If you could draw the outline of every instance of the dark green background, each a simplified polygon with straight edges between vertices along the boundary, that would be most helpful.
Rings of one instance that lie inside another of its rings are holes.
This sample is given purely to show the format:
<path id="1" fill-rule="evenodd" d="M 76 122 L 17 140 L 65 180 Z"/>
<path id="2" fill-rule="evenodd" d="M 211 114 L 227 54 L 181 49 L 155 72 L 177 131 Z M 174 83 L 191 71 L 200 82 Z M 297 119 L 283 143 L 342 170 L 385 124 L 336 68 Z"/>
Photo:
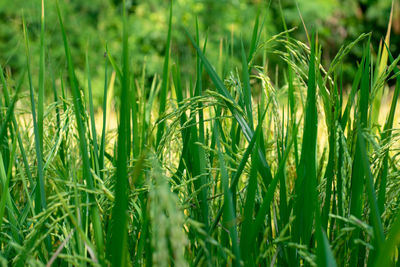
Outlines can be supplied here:
<path id="1" fill-rule="evenodd" d="M 379 40 L 385 36 L 391 7 L 391 0 L 362 1 L 350 0 L 300 0 L 296 2 L 292 0 L 273 1 L 205 0 L 174 0 L 172 61 L 180 60 L 182 72 L 194 70 L 193 51 L 184 33 L 184 26 L 194 35 L 197 16 L 203 40 L 208 35 L 207 55 L 214 64 L 218 63 L 219 47 L 221 39 L 227 51 L 231 51 L 230 44 L 234 44 L 232 63 L 240 62 L 240 41 L 243 40 L 245 47 L 250 43 L 252 30 L 257 12 L 265 19 L 264 28 L 264 39 L 284 30 L 279 8 L 281 4 L 288 28 L 298 27 L 293 36 L 306 42 L 305 34 L 298 11 L 300 11 L 309 31 L 316 29 L 323 49 L 323 62 L 326 66 L 341 46 L 357 38 L 361 33 L 372 32 L 372 43 L 376 52 L 378 48 Z M 121 49 L 121 22 L 122 0 L 92 0 L 88 1 L 68 0 L 59 0 L 65 22 L 74 61 L 76 65 L 78 78 L 84 81 L 85 53 L 88 49 L 92 73 L 92 80 L 96 102 L 99 102 L 102 94 L 105 44 L 107 43 L 110 51 L 118 59 Z M 161 73 L 168 21 L 168 11 L 171 1 L 159 0 L 150 0 L 144 1 L 126 0 L 129 11 L 131 61 L 135 74 L 141 73 L 145 63 L 147 77 L 151 77 L 156 73 Z M 17 0 L 9 1 L 1 0 L 0 5 L 0 61 L 13 75 L 20 72 L 25 64 L 25 57 L 22 28 L 22 16 L 24 15 L 28 25 L 32 54 L 32 69 L 35 77 L 38 67 L 41 0 Z M 60 69 L 59 65 L 65 65 L 64 54 L 54 0 L 47 0 L 45 4 L 46 8 L 46 62 L 48 75 L 58 75 L 58 73 L 51 73 L 53 69 Z M 352 51 L 343 67 L 345 83 L 351 82 L 347 77 L 354 76 L 356 61 L 360 58 L 362 46 L 358 46 Z M 399 51 L 400 13 L 395 11 L 392 31 L 391 48 L 393 54 L 397 55 Z M 271 55 L 269 65 L 279 64 L 277 58 Z M 45 84 L 49 91 L 50 82 Z M 261 55 L 257 58 L 261 63 Z"/>

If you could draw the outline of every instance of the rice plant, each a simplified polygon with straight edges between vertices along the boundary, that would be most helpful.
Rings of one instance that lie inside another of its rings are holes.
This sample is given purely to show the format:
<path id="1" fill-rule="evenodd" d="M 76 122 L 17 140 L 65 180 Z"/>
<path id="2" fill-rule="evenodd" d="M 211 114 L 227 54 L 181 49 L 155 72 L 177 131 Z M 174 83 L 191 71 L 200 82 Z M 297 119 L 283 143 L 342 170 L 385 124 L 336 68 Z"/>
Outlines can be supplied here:
<path id="1" fill-rule="evenodd" d="M 58 22 L 65 52 L 65 66 L 49 71 L 51 59 L 46 42 L 46 4 L 42 0 L 40 33 L 39 62 L 32 62 L 32 52 L 29 40 L 29 27 L 21 17 L 26 55 L 26 69 L 18 78 L 7 72 L 4 63 L 0 62 L 1 95 L 0 104 L 0 230 L 0 263 L 4 266 L 281 266 L 399 266 L 400 224 L 399 196 L 400 190 L 400 136 L 397 106 L 400 88 L 399 56 L 390 54 L 390 19 L 386 38 L 376 54 L 369 34 L 364 34 L 341 49 L 328 66 L 320 64 L 324 49 L 318 42 L 318 32 L 311 31 L 308 44 L 292 38 L 292 28 L 266 39 L 261 15 L 255 18 L 250 46 L 236 49 L 242 64 L 233 65 L 226 51 L 233 51 L 234 45 L 227 43 L 221 49 L 218 72 L 207 57 L 207 34 L 200 32 L 198 24 L 192 32 L 173 22 L 174 6 L 170 6 L 168 28 L 165 38 L 163 73 L 150 81 L 134 75 L 129 42 L 128 11 L 122 11 L 121 56 L 104 46 L 104 87 L 95 88 L 91 81 L 90 43 L 85 57 L 86 73 L 84 84 L 77 76 L 66 28 L 68 18 L 57 5 Z M 186 36 L 192 54 L 192 72 L 181 72 L 178 58 L 171 49 L 173 30 Z M 362 57 L 355 63 L 357 71 L 349 88 L 343 86 L 341 63 L 353 47 L 363 47 Z M 102 90 L 104 95 L 99 117 L 93 103 L 93 90 Z M 282 62 L 275 76 L 269 70 L 268 56 L 277 56 Z M 110 128 L 112 111 L 117 109 L 116 129 Z M 31 71 L 32 64 L 39 64 L 38 78 Z M 46 84 L 52 89 L 53 97 L 45 93 Z M 394 90 L 389 94 L 388 84 L 395 81 Z M 381 103 L 388 94 L 388 109 Z"/>

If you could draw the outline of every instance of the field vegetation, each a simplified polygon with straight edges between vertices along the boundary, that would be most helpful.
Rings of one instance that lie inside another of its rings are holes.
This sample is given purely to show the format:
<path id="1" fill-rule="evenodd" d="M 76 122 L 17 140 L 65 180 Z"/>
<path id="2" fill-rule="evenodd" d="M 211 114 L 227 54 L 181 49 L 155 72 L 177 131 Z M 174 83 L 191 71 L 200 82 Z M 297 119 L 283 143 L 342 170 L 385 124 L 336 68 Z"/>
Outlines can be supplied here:
<path id="1" fill-rule="evenodd" d="M 125 0 L 119 18 L 122 22 L 118 42 L 112 42 L 115 51 L 105 43 L 103 55 L 93 54 L 90 42 L 78 58 L 75 54 L 74 39 L 69 37 L 68 14 L 58 2 L 49 6 L 42 0 L 37 40 L 31 40 L 31 26 L 21 17 L 24 53 L 23 62 L 12 70 L 7 61 L 0 63 L 0 262 L 4 266 L 398 266 L 400 238 L 400 141 L 398 102 L 400 83 L 399 56 L 391 51 L 393 15 L 397 13 L 393 4 L 385 35 L 380 43 L 375 43 L 372 33 L 362 33 L 339 48 L 337 53 L 326 59 L 318 28 L 304 24 L 305 40 L 296 37 L 296 30 L 287 26 L 283 8 L 277 9 L 283 31 L 273 35 L 265 34 L 268 20 L 258 13 L 252 19 L 251 30 L 243 34 L 238 45 L 226 40 L 209 46 L 210 31 L 201 31 L 197 19 L 190 28 L 174 20 L 175 6 L 171 3 L 167 16 L 160 73 L 147 73 L 146 63 L 138 60 L 130 41 L 130 15 Z M 49 38 L 46 28 L 49 24 L 61 41 L 63 50 L 53 61 Z M 179 49 L 192 53 L 180 60 Z M 359 58 L 349 64 L 348 57 L 353 58 L 361 51 Z M 173 43 L 176 34 L 185 42 Z M 104 71 L 100 82 L 98 68 Z M 354 71 L 343 72 L 350 65 Z M 96 68 L 96 80 L 91 79 Z"/>

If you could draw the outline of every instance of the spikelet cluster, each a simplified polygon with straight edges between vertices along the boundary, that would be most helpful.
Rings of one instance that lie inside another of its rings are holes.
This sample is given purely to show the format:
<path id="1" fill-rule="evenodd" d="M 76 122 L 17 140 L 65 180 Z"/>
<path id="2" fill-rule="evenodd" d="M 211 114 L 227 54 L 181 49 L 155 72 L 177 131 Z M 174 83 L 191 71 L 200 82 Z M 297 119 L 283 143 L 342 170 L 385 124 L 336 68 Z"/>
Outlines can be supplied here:
<path id="1" fill-rule="evenodd" d="M 164 174 L 160 165 L 157 159 L 153 157 L 150 184 L 150 190 L 149 194 L 150 200 L 150 213 L 152 233 L 152 245 L 154 249 L 153 256 L 154 265 L 162 267 L 172 265 L 170 261 L 173 261 L 173 265 L 179 267 L 188 265 L 184 257 L 184 253 L 187 242 L 187 238 L 183 228 L 184 218 L 182 211 L 180 210 L 177 197 L 171 191 L 168 183 L 168 179 Z M 169 245 L 172 253 L 172 259 L 170 255 Z"/>

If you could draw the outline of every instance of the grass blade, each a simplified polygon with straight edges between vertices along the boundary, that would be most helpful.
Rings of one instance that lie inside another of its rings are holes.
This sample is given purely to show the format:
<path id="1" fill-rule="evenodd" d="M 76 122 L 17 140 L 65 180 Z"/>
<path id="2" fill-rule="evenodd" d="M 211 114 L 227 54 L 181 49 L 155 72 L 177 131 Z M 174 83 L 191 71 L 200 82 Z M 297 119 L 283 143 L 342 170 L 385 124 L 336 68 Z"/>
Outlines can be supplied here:
<path id="1" fill-rule="evenodd" d="M 253 222 L 253 216 L 256 198 L 257 186 L 258 163 L 257 150 L 258 149 L 254 149 L 252 155 L 252 163 L 249 180 L 247 188 L 245 201 L 243 213 L 243 222 L 241 230 L 240 248 L 246 264 L 249 264 L 251 261 L 250 253 L 249 253 L 252 249 L 254 243 L 250 243 L 250 237 L 249 233 L 251 233 L 252 229 L 251 227 Z"/>
<path id="2" fill-rule="evenodd" d="M 375 192 L 374 187 L 374 180 L 370 169 L 370 165 L 366 148 L 367 147 L 363 136 L 362 129 L 358 123 L 358 126 L 357 144 L 359 148 L 361 160 L 361 164 L 365 174 L 366 178 L 366 188 L 369 204 L 372 222 L 374 233 L 375 244 L 374 249 L 377 249 L 369 256 L 371 257 L 379 252 L 384 241 L 384 233 L 379 210 Z"/>
<path id="3" fill-rule="evenodd" d="M 316 71 L 315 67 L 316 63 L 315 59 L 316 55 L 316 48 L 315 37 L 313 33 L 312 37 L 308 79 L 307 99 L 304 123 L 303 142 L 301 152 L 301 157 L 298 169 L 297 179 L 295 185 L 296 198 L 294 210 L 296 217 L 294 223 L 294 234 L 295 240 L 299 241 L 304 244 L 310 244 L 311 233 L 314 222 L 315 200 L 314 202 L 313 196 L 316 192 L 317 174 L 316 157 L 317 139 L 317 118 L 316 95 Z"/>
<path id="4" fill-rule="evenodd" d="M 94 115 L 95 116 L 94 112 L 92 92 L 91 79 L 88 51 L 86 51 L 86 67 L 88 84 L 89 100 L 89 107 L 90 121 L 92 138 L 93 148 L 94 168 L 97 175 L 99 175 L 99 166 L 98 159 L 99 155 L 98 151 L 99 151 L 98 147 L 97 138 L 96 127 Z"/>
<path id="5" fill-rule="evenodd" d="M 40 52 L 39 75 L 39 85 L 38 90 L 39 88 L 38 101 L 38 116 L 37 120 L 38 126 L 38 131 L 40 143 L 41 151 L 43 151 L 43 135 L 44 113 L 44 105 L 45 73 L 45 42 L 44 38 L 45 34 L 45 4 L 43 0 L 41 2 L 41 20 L 40 25 L 41 23 L 40 40 Z"/>
<path id="6" fill-rule="evenodd" d="M 379 253 L 375 260 L 374 265 L 375 266 L 377 267 L 382 266 L 394 266 L 393 262 L 395 255 L 395 253 L 400 243 L 400 213 L 398 213 L 393 224 L 392 225 L 387 238 L 382 246 L 382 249 L 380 249 Z"/>
<path id="7" fill-rule="evenodd" d="M 170 48 L 171 42 L 172 20 L 172 2 L 171 2 L 169 18 L 169 22 L 167 40 L 164 58 L 163 72 L 161 90 L 160 94 L 159 107 L 159 113 L 161 117 L 164 114 L 166 107 L 168 88 L 169 66 Z M 157 148 L 160 143 L 161 139 L 164 133 L 165 126 L 165 122 L 163 119 L 159 124 L 157 129 L 156 142 L 156 146 Z"/>
<path id="8" fill-rule="evenodd" d="M 351 190 L 351 200 L 350 213 L 357 218 L 361 218 L 363 207 L 363 198 L 364 186 L 365 174 L 364 170 L 362 166 L 362 157 L 363 155 L 360 150 L 360 146 L 357 144 L 354 158 L 352 171 Z M 367 127 L 368 106 L 369 92 L 369 84 L 370 76 L 369 71 L 370 66 L 370 62 L 369 39 L 366 46 L 364 49 L 364 57 L 365 59 L 364 64 L 362 67 L 363 69 L 361 77 L 359 107 L 356 119 L 362 128 Z M 358 258 L 359 244 L 355 248 L 354 253 L 352 253 L 350 261 L 350 265 L 358 265 Z M 352 237 L 352 242 L 359 237 L 359 229 L 356 229 Z M 356 138 L 360 138 L 358 133 Z"/>
<path id="9" fill-rule="evenodd" d="M 243 92 L 245 105 L 245 109 L 249 123 L 249 127 L 253 128 L 252 102 L 251 91 L 250 81 L 248 69 L 248 66 L 244 49 L 243 44 L 243 42 L 241 42 L 242 60 L 242 64 L 243 84 Z"/>
<path id="10" fill-rule="evenodd" d="M 387 66 L 388 56 L 388 49 L 390 42 L 390 38 L 392 22 L 394 5 L 394 1 L 392 2 L 391 10 L 386 35 L 383 46 L 381 41 L 380 45 L 380 49 L 381 53 L 378 53 L 378 58 L 376 63 L 377 65 L 375 72 L 375 84 L 379 79 L 381 75 L 383 75 Z M 376 94 L 372 102 L 372 106 L 371 123 L 372 126 L 377 125 L 381 106 L 382 98 L 384 94 L 384 84 L 378 87 Z"/>
<path id="11" fill-rule="evenodd" d="M 390 140 L 392 136 L 392 131 L 395 113 L 398 100 L 400 92 L 400 76 L 396 76 L 396 83 L 391 104 L 389 113 L 387 118 L 385 124 L 383 131 L 381 135 L 381 142 L 384 147 Z M 381 169 L 379 174 L 379 178 L 380 184 L 379 183 L 378 203 L 378 207 L 381 214 L 384 212 L 385 208 L 386 192 L 386 188 L 388 171 L 389 151 L 386 151 L 383 160 Z M 386 48 L 391 62 L 395 61 L 394 60 L 387 46 Z M 396 75 L 400 74 L 399 68 L 393 68 Z"/>
<path id="12" fill-rule="evenodd" d="M 17 102 L 19 93 L 22 86 L 23 81 L 24 77 L 24 73 L 23 72 L 19 81 L 13 98 L 10 103 L 6 103 L 7 107 L 6 115 L 1 125 L 0 132 L 0 141 L 1 139 L 2 141 L 5 136 L 8 124 L 14 117 L 14 110 L 16 102 Z M 1 64 L 0 67 L 0 75 L 3 76 Z M 7 88 L 5 85 L 4 90 L 7 90 Z M 8 92 L 4 94 L 8 94 Z M 10 102 L 8 101 L 6 100 L 6 102 Z"/>
<path id="13" fill-rule="evenodd" d="M 238 236 L 236 222 L 236 216 L 234 212 L 232 193 L 229 187 L 229 181 L 228 174 L 223 154 L 222 153 L 219 137 L 219 131 L 217 126 L 215 126 L 216 132 L 216 140 L 218 152 L 218 156 L 220 164 L 221 174 L 221 179 L 224 195 L 224 224 L 229 230 L 232 246 L 233 253 L 235 257 L 234 262 L 234 266 L 241 266 L 240 262 L 241 258 L 239 246 Z"/>
<path id="14" fill-rule="evenodd" d="M 108 248 L 110 251 L 112 266 L 127 266 L 127 224 L 128 194 L 128 178 L 127 167 L 128 153 L 129 153 L 127 141 L 131 139 L 127 135 L 131 136 L 128 125 L 130 122 L 130 112 L 128 104 L 126 100 L 129 99 L 129 81 L 130 77 L 129 70 L 129 62 L 128 29 L 127 12 L 125 4 L 123 0 L 123 29 L 122 38 L 123 42 L 122 77 L 122 85 L 120 97 L 121 103 L 119 116 L 120 116 L 118 131 L 117 165 L 115 192 L 115 201 L 112 213 L 112 230 L 111 239 L 108 244 Z"/>
<path id="15" fill-rule="evenodd" d="M 100 176 L 103 180 L 104 176 L 103 177 L 104 173 L 103 171 L 105 163 L 105 156 L 104 158 L 105 152 L 105 140 L 107 120 L 107 115 L 106 117 L 107 111 L 107 99 L 108 91 L 107 93 L 108 83 L 108 72 L 107 74 L 108 67 L 107 60 L 105 60 L 105 64 L 104 83 L 103 104 L 103 116 L 102 131 L 100 149 L 99 160 L 99 164 Z"/>
<path id="16" fill-rule="evenodd" d="M 33 120 L 35 144 L 37 161 L 38 167 L 37 165 L 38 174 L 37 179 L 37 183 L 39 186 L 39 190 L 37 190 L 35 201 L 37 205 L 35 205 L 36 212 L 38 213 L 46 208 L 46 200 L 44 180 L 43 165 L 42 152 L 40 143 L 40 139 L 38 127 L 34 98 L 34 91 L 32 81 L 32 77 L 30 67 L 30 52 L 26 26 L 23 19 L 23 28 L 25 40 L 25 47 L 27 64 L 27 68 L 29 84 L 31 105 L 32 115 Z"/>
<path id="17" fill-rule="evenodd" d="M 64 27 L 60 9 L 57 0 L 57 12 L 61 29 L 63 40 L 68 69 L 70 84 L 72 90 L 74 111 L 78 130 L 80 149 L 82 159 L 83 171 L 83 176 L 86 180 L 88 189 L 93 190 L 95 186 L 90 168 L 90 164 L 87 147 L 85 126 L 82 117 L 84 109 L 78 84 L 75 74 L 75 72 L 69 45 L 68 44 L 66 33 Z M 103 234 L 99 211 L 93 193 L 89 193 L 89 201 L 94 204 L 90 208 L 90 214 L 94 232 L 95 242 L 100 262 L 104 259 L 104 245 Z"/>

